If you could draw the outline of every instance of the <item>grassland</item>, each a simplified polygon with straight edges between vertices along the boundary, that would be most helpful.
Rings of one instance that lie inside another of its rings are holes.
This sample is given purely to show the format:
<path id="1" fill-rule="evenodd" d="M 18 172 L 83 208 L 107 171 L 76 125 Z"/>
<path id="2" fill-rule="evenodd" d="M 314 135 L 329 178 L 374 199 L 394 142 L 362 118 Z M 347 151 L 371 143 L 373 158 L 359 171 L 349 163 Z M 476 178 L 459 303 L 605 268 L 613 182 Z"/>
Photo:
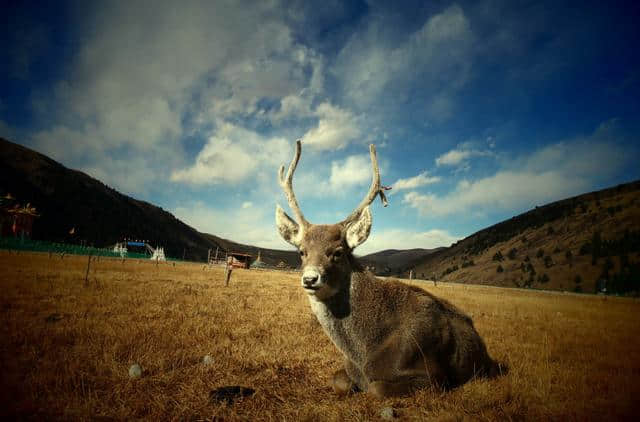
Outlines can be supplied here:
<path id="1" fill-rule="evenodd" d="M 471 314 L 493 357 L 510 365 L 509 375 L 491 380 L 474 380 L 453 391 L 423 390 L 410 397 L 380 401 L 360 393 L 336 399 L 328 385 L 329 377 L 341 364 L 340 355 L 315 322 L 294 273 L 235 270 L 229 287 L 224 287 L 223 270 L 195 264 L 174 264 L 102 259 L 92 261 L 86 283 L 87 257 L 66 257 L 4 252 L 0 252 L 0 389 L 0 414 L 3 418 L 43 420 L 121 420 L 140 419 L 173 420 L 377 420 L 383 407 L 392 406 L 401 420 L 618 420 L 638 417 L 640 390 L 640 304 L 638 300 L 516 290 L 480 286 L 421 283 L 424 288 L 447 299 Z M 209 391 L 228 384 L 255 388 L 255 394 L 230 404 L 209 401 Z M 140 379 L 129 379 L 128 368 L 138 362 L 145 369 Z M 205 354 L 214 357 L 211 365 L 201 363 Z"/>

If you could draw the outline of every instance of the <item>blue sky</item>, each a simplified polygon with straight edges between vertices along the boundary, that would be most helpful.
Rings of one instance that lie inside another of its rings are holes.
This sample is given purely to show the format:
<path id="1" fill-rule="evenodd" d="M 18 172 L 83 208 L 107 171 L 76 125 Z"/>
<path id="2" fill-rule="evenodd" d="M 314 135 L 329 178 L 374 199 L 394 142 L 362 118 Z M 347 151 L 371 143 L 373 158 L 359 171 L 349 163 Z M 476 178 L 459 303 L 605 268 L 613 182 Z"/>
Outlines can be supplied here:
<path id="1" fill-rule="evenodd" d="M 274 221 L 275 203 L 287 204 L 276 180 L 277 167 L 290 161 L 295 139 L 303 139 L 303 153 L 293 184 L 306 218 L 315 223 L 337 222 L 349 214 L 369 188 L 370 170 L 367 144 L 376 143 L 384 184 L 393 186 L 388 209 L 377 202 L 372 206 L 374 225 L 371 237 L 357 252 L 367 253 L 382 249 L 445 246 L 478 230 L 545 203 L 639 178 L 640 97 L 639 6 L 633 2 L 484 1 L 460 2 L 323 2 L 274 0 L 253 2 L 162 2 L 158 1 L 60 2 L 54 7 L 32 1 L 4 5 L 0 56 L 4 67 L 0 79 L 0 135 L 50 156 L 69 167 L 79 169 L 125 193 L 163 207 L 197 229 L 263 247 L 290 248 L 276 233 Z"/>

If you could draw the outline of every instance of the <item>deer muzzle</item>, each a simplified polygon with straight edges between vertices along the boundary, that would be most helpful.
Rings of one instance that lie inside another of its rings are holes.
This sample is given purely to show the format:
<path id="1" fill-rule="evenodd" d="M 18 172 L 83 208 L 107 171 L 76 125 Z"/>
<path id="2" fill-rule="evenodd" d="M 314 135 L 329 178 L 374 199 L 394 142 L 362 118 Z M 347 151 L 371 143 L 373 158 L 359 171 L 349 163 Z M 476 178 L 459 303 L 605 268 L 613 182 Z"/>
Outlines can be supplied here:
<path id="1" fill-rule="evenodd" d="M 303 288 L 310 294 L 320 289 L 323 283 L 322 279 L 322 275 L 320 269 L 314 266 L 308 266 L 304 268 L 301 280 Z"/>

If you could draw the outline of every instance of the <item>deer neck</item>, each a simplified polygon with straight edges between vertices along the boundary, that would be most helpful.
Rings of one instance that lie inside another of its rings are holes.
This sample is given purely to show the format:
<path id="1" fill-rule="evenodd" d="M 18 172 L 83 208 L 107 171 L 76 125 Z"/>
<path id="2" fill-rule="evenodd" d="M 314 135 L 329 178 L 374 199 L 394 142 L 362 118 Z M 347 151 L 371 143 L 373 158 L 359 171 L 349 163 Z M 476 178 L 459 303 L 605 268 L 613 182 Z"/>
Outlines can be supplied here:
<path id="1" fill-rule="evenodd" d="M 361 284 L 364 276 L 362 268 L 358 266 L 342 275 L 341 289 L 335 294 L 329 298 L 321 300 L 309 295 L 310 307 L 327 335 L 341 352 L 351 360 L 355 362 L 360 361 L 365 352 L 357 337 L 357 321 L 361 319 L 356 315 L 364 310 L 353 300 L 359 296 L 357 291 Z"/>

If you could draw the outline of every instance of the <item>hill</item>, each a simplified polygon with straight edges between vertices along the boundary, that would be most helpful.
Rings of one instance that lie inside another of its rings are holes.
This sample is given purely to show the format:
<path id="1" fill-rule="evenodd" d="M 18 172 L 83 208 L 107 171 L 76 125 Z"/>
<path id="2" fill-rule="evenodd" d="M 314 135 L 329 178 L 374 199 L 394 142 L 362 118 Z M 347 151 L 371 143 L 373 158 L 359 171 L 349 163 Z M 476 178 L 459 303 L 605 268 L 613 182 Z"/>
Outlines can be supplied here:
<path id="1" fill-rule="evenodd" d="M 427 256 L 443 248 L 429 249 L 416 248 L 414 249 L 402 250 L 390 249 L 377 252 L 360 257 L 359 261 L 367 267 L 372 268 L 377 275 L 396 275 L 405 272 L 406 269 L 411 268 L 417 263 Z"/>
<path id="2" fill-rule="evenodd" d="M 198 260 L 206 260 L 208 249 L 222 246 L 213 239 L 206 237 L 168 212 L 147 202 L 138 200 L 120 193 L 110 187 L 80 171 L 69 169 L 42 154 L 0 138 L 0 194 L 10 193 L 21 202 L 30 202 L 41 216 L 34 221 L 33 238 L 37 240 L 77 243 L 85 242 L 100 247 L 112 245 L 125 237 L 148 240 L 151 245 L 163 245 L 168 256 Z"/>
<path id="3" fill-rule="evenodd" d="M 620 293 L 639 290 L 640 278 L 640 180 L 630 183 L 570 198 L 539 207 L 478 232 L 449 247 L 428 255 L 404 271 L 404 277 L 412 270 L 418 277 L 450 282 L 565 290 L 580 292 L 595 292 L 599 280 L 606 280 L 608 290 Z"/>

